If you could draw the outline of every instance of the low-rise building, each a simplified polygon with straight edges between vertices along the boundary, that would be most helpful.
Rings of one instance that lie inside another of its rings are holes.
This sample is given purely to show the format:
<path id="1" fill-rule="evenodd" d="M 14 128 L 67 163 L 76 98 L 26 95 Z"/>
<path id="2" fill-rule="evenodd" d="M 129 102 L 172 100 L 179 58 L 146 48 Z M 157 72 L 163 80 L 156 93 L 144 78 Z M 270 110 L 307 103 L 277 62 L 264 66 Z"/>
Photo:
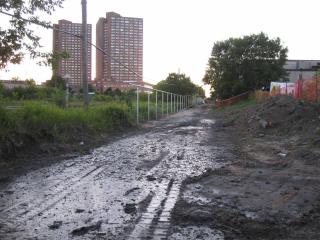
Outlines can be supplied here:
<path id="1" fill-rule="evenodd" d="M 2 84 L 3 85 L 5 89 L 12 89 L 20 87 L 22 88 L 26 88 L 28 85 L 26 81 L 20 80 L 0 80 L 0 84 Z"/>
<path id="2" fill-rule="evenodd" d="M 296 82 L 297 80 L 304 79 L 310 79 L 314 77 L 316 73 L 317 69 L 319 69 L 320 67 L 320 60 L 287 60 L 287 61 L 284 67 L 288 74 L 287 79 L 290 82 Z"/>

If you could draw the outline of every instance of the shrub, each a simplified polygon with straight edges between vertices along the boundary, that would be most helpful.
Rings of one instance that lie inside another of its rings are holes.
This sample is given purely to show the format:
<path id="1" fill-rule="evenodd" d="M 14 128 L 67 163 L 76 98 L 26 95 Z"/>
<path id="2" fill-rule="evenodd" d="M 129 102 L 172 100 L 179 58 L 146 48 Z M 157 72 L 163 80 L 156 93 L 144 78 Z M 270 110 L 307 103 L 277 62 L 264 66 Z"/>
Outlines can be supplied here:
<path id="1" fill-rule="evenodd" d="M 79 108 L 65 109 L 60 108 L 54 105 L 45 105 L 33 102 L 34 103 L 26 103 L 21 109 L 13 110 L 8 110 L 0 107 L 0 158 L 2 153 L 14 152 L 17 148 L 29 146 L 31 144 L 43 142 L 70 142 L 81 139 L 81 133 L 85 135 L 117 129 L 130 126 L 132 121 L 127 105 L 122 103 L 110 103 L 99 106 L 93 106 L 88 109 Z"/>
<path id="2" fill-rule="evenodd" d="M 270 97 L 270 95 L 269 91 L 264 91 L 258 90 L 254 92 L 254 97 L 257 102 L 262 102 L 266 100 Z"/>

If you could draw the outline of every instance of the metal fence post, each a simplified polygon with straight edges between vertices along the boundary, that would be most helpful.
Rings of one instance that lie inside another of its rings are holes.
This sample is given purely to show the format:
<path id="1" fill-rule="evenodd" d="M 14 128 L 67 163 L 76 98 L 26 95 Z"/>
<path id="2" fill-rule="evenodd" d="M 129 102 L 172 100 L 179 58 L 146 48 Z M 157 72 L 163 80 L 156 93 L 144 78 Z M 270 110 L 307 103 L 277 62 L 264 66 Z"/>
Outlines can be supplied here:
<path id="1" fill-rule="evenodd" d="M 155 109 L 156 113 L 156 121 L 158 118 L 158 92 L 156 89 L 156 100 L 155 105 L 156 111 Z"/>
<path id="2" fill-rule="evenodd" d="M 182 94 L 181 99 L 181 110 L 185 109 L 184 108 L 183 103 L 183 98 L 184 96 Z"/>
<path id="3" fill-rule="evenodd" d="M 148 91 L 148 95 L 146 96 L 148 96 L 147 100 L 147 104 L 148 118 L 148 122 L 150 119 L 150 94 Z"/>
<path id="4" fill-rule="evenodd" d="M 171 92 L 171 114 L 172 112 L 172 98 L 173 94 Z"/>
<path id="5" fill-rule="evenodd" d="M 136 92 L 137 96 L 137 109 L 136 110 L 137 114 L 136 119 L 136 123 L 139 124 L 139 87 L 137 87 L 137 94 Z"/>
<path id="6" fill-rule="evenodd" d="M 183 104 L 183 97 L 185 96 L 181 96 L 181 110 L 183 110 L 184 109 Z"/>
<path id="7" fill-rule="evenodd" d="M 169 114 L 169 94 L 170 93 L 166 92 L 167 96 L 167 117 Z"/>
<path id="8" fill-rule="evenodd" d="M 180 109 L 184 110 L 184 96 L 182 94 L 181 98 L 182 102 L 182 108 Z"/>
<path id="9" fill-rule="evenodd" d="M 162 100 L 161 111 L 161 115 L 163 115 L 163 111 L 164 97 L 164 92 L 162 92 Z"/>
<path id="10" fill-rule="evenodd" d="M 173 110 L 175 113 L 176 109 L 176 105 L 175 107 L 176 102 L 175 99 L 176 101 L 175 96 L 177 95 L 174 94 L 173 98 L 174 96 L 173 100 L 174 99 L 173 106 Z"/>
<path id="11" fill-rule="evenodd" d="M 183 100 L 182 104 L 182 108 L 185 109 L 185 96 L 182 96 L 182 102 Z"/>
<path id="12" fill-rule="evenodd" d="M 178 101 L 179 103 L 179 95 L 176 95 L 176 99 L 175 104 L 176 102 L 175 108 L 175 112 L 178 112 L 179 110 Z"/>
<path id="13" fill-rule="evenodd" d="M 175 109 L 177 113 L 179 110 L 179 105 L 178 107 L 179 99 L 179 95 L 176 95 L 176 104 Z"/>

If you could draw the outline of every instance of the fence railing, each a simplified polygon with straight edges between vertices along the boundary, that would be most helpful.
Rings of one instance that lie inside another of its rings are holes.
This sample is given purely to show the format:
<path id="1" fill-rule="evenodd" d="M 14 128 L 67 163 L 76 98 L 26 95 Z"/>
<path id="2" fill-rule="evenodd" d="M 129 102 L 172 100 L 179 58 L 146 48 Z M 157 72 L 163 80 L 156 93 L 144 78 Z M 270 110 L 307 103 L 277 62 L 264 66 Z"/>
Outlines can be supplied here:
<path id="1" fill-rule="evenodd" d="M 231 105 L 243 100 L 247 99 L 249 96 L 249 92 L 244 92 L 246 93 L 243 93 L 239 95 L 232 97 L 228 99 L 222 100 L 216 100 L 216 106 L 218 107 L 222 107 Z"/>
<path id="2" fill-rule="evenodd" d="M 132 83 L 129 84 L 136 88 L 136 102 L 135 106 L 136 118 L 136 123 L 138 124 L 146 120 L 150 120 L 154 119 L 157 120 L 162 117 L 171 114 L 176 113 L 187 108 L 191 107 L 193 103 L 193 97 L 190 95 L 181 95 L 152 88 Z"/>
<path id="3" fill-rule="evenodd" d="M 131 122 L 139 123 L 154 119 L 156 120 L 187 108 L 194 104 L 194 98 L 190 95 L 181 95 L 156 89 L 143 84 L 139 85 L 135 83 L 130 83 L 131 87 L 131 91 L 123 92 L 112 91 L 108 93 L 92 95 L 90 99 L 90 107 L 99 107 L 107 104 L 122 104 L 123 109 L 127 118 L 129 118 Z M 36 104 L 41 105 L 56 106 L 67 109 L 79 108 L 83 107 L 82 102 L 81 95 L 76 94 L 70 95 L 68 91 L 48 92 L 37 89 L 27 98 L 23 98 L 20 92 L 21 98 L 13 98 L 11 93 L 6 93 L 5 97 L 0 97 L 0 107 L 10 110 L 17 110 L 22 109 L 25 104 Z M 9 91 L 15 91 L 14 89 Z"/>
<path id="4" fill-rule="evenodd" d="M 297 98 L 315 102 L 320 100 L 320 78 L 316 77 L 314 77 L 310 79 L 299 80 L 296 82 L 295 97 Z"/>
<path id="5" fill-rule="evenodd" d="M 284 83 L 280 82 L 276 83 L 272 83 L 271 86 L 270 92 L 271 96 L 278 95 L 292 95 L 294 98 L 301 99 L 308 101 L 315 102 L 320 100 L 320 78 L 316 76 L 315 77 L 308 79 L 302 79 L 295 81 L 297 82 Z M 274 85 L 272 88 L 272 84 Z"/>

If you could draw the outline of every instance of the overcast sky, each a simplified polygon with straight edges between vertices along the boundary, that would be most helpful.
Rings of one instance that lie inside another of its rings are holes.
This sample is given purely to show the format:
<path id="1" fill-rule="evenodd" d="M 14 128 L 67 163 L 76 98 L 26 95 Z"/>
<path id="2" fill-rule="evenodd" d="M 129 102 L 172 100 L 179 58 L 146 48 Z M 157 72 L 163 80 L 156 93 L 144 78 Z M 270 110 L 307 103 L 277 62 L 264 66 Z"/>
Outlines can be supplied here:
<path id="1" fill-rule="evenodd" d="M 155 83 L 165 78 L 171 72 L 181 72 L 191 77 L 192 81 L 198 84 L 202 84 L 201 80 L 204 74 L 209 56 L 214 42 L 224 40 L 230 37 L 238 37 L 263 31 L 271 38 L 280 37 L 284 46 L 288 47 L 289 51 L 288 55 L 289 59 L 320 59 L 320 39 L 319 22 L 320 0 L 314 0 L 227 0 L 92 0 L 88 0 L 88 23 L 93 24 L 93 42 L 95 42 L 95 26 L 99 17 L 104 17 L 106 12 L 113 11 L 128 17 L 139 17 L 144 19 L 144 79 L 148 82 Z M 7 79 L 18 75 L 22 79 L 31 77 L 40 82 L 50 78 L 51 74 L 50 68 L 38 66 L 27 58 L 22 65 L 10 66 L 5 71 L 0 69 L 0 79 Z M 81 22 L 81 0 L 65 0 L 63 9 L 59 9 L 49 18 L 54 24 L 60 19 L 65 19 L 75 22 Z M 52 31 L 39 28 L 35 29 L 41 37 L 44 50 L 52 51 Z M 93 49 L 93 79 L 95 76 L 95 49 Z M 0 16 L 1 26 L 7 21 L 8 17 Z"/>

